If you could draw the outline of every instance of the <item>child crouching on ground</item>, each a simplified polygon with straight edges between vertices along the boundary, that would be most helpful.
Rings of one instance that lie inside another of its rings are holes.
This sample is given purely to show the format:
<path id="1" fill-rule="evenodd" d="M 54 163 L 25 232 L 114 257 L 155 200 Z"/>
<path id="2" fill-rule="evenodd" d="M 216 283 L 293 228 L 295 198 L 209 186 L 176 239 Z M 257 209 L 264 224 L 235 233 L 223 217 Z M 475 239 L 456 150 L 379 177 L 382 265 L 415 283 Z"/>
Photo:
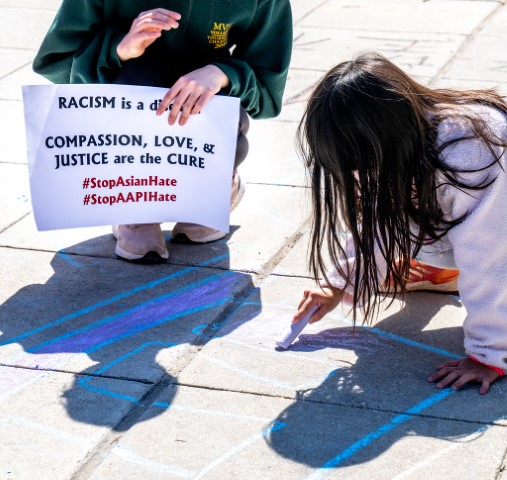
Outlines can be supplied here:
<path id="1" fill-rule="evenodd" d="M 457 389 L 470 382 L 480 382 L 480 393 L 486 393 L 490 385 L 507 371 L 507 223 L 507 174 L 505 170 L 507 139 L 507 103 L 492 90 L 466 91 L 428 88 L 416 82 L 384 57 L 370 52 L 338 65 L 325 76 L 312 94 L 299 130 L 300 144 L 311 181 L 313 204 L 313 224 L 310 252 L 310 265 L 315 278 L 325 277 L 322 289 L 306 290 L 292 323 L 298 322 L 314 305 L 319 307 L 309 321 L 315 323 L 345 299 L 352 304 L 355 320 L 357 310 L 362 308 L 366 321 L 372 320 L 387 292 L 395 295 L 419 289 L 446 291 L 458 288 L 467 313 L 464 325 L 466 358 L 441 364 L 428 379 L 440 388 L 449 387 Z M 334 269 L 327 273 L 322 248 L 326 242 Z"/>

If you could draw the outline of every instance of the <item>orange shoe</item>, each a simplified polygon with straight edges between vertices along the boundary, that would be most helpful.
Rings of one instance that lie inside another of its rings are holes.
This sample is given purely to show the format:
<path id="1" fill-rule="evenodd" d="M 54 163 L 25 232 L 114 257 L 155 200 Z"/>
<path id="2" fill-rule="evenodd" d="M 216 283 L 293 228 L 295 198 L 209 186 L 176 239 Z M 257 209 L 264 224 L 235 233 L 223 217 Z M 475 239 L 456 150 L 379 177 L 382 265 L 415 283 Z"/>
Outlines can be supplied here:
<path id="1" fill-rule="evenodd" d="M 411 258 L 410 263 L 409 277 L 404 288 L 406 292 L 416 291 L 453 292 L 458 292 L 458 286 L 457 282 L 459 274 L 459 270 L 455 269 L 445 269 L 428 265 Z M 385 292 L 391 292 L 395 289 L 389 284 L 380 289 Z"/>

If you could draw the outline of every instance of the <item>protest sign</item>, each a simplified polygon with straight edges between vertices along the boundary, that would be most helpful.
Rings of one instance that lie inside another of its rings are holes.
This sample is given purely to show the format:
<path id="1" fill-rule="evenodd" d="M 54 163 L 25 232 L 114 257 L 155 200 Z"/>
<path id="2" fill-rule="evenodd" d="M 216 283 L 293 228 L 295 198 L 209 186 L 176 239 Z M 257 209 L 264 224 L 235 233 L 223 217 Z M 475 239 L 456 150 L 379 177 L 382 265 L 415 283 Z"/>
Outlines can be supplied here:
<path id="1" fill-rule="evenodd" d="M 185 221 L 205 225 L 225 232 L 229 231 L 230 194 L 239 118 L 239 98 L 214 96 L 198 115 L 191 116 L 184 126 L 167 124 L 167 115 L 157 116 L 154 112 L 168 89 L 119 85 L 33 85 L 23 87 L 28 159 L 33 210 L 38 229 L 43 230 L 102 225 Z"/>

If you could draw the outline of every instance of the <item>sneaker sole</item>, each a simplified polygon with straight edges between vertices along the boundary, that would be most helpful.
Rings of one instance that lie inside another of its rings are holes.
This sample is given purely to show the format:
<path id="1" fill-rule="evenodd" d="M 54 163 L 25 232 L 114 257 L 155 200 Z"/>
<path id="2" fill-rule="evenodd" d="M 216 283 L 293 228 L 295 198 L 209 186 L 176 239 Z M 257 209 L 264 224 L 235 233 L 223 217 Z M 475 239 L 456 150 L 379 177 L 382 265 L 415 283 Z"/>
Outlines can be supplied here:
<path id="1" fill-rule="evenodd" d="M 182 233 L 174 236 L 173 239 L 176 243 L 195 244 L 195 243 L 199 244 L 203 244 L 208 243 L 224 238 L 227 234 L 226 232 L 217 231 L 214 233 L 198 239 L 193 239 Z"/>
<path id="2" fill-rule="evenodd" d="M 154 251 L 150 251 L 143 255 L 135 254 L 122 249 L 122 248 L 117 245 L 115 249 L 115 254 L 122 259 L 132 262 L 158 263 L 160 263 L 167 261 L 169 257 L 168 253 L 162 256 L 158 253 Z"/>
<path id="3" fill-rule="evenodd" d="M 434 284 L 429 281 L 424 281 L 420 282 L 410 283 L 406 288 L 406 292 L 417 291 L 430 291 L 448 293 L 458 292 L 458 286 L 456 281 L 451 282 L 442 284 Z"/>
<path id="4" fill-rule="evenodd" d="M 424 281 L 422 282 L 411 283 L 406 287 L 405 292 L 423 291 L 427 292 L 446 293 L 459 293 L 458 287 L 456 281 L 443 284 L 434 284 L 429 281 Z M 386 294 L 394 293 L 394 289 L 389 286 L 383 286 L 379 289 L 381 293 L 388 293 Z"/>
<path id="5" fill-rule="evenodd" d="M 161 256 L 158 252 L 154 251 L 150 251 L 142 255 L 129 252 L 123 249 L 116 242 L 115 250 L 115 254 L 120 258 L 127 261 L 141 263 L 163 263 L 169 259 L 169 254 L 167 250 L 166 250 L 165 254 Z M 112 231 L 113 235 L 118 243 L 117 225 L 112 225 Z"/>

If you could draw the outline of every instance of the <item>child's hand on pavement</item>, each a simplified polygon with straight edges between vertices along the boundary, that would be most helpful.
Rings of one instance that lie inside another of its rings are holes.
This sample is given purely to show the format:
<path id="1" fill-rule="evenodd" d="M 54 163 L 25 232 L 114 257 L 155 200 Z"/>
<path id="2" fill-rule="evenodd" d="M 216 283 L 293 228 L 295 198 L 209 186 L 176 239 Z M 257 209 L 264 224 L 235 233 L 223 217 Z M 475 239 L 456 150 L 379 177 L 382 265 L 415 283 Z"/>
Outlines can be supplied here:
<path id="1" fill-rule="evenodd" d="M 463 359 L 447 362 L 437 367 L 437 371 L 428 378 L 428 382 L 436 382 L 437 388 L 444 388 L 449 386 L 456 391 L 469 382 L 482 384 L 479 391 L 482 394 L 487 393 L 490 386 L 500 375 L 489 367 L 480 364 L 468 358 Z"/>
<path id="2" fill-rule="evenodd" d="M 117 47 L 117 53 L 121 61 L 126 61 L 130 59 L 139 57 L 145 52 L 146 48 L 152 44 L 155 40 L 161 36 L 163 30 L 170 30 L 179 27 L 178 22 L 182 16 L 179 13 L 160 8 L 140 13 L 133 22 L 129 32 L 122 40 Z"/>
<path id="3" fill-rule="evenodd" d="M 210 99 L 223 88 L 229 85 L 229 78 L 221 69 L 214 65 L 208 65 L 191 72 L 179 78 L 164 97 L 157 110 L 157 115 L 162 115 L 173 101 L 168 120 L 169 125 L 174 125 L 180 111 L 181 113 L 179 124 L 184 125 L 187 121 L 190 115 L 198 114 Z"/>
<path id="4" fill-rule="evenodd" d="M 344 291 L 330 287 L 325 287 L 321 289 L 305 290 L 303 298 L 299 304 L 297 313 L 293 317 L 292 322 L 293 324 L 299 321 L 311 310 L 313 306 L 319 306 L 318 310 L 310 317 L 309 323 L 313 323 L 321 320 L 324 316 L 335 308 L 341 301 L 344 295 Z"/>

